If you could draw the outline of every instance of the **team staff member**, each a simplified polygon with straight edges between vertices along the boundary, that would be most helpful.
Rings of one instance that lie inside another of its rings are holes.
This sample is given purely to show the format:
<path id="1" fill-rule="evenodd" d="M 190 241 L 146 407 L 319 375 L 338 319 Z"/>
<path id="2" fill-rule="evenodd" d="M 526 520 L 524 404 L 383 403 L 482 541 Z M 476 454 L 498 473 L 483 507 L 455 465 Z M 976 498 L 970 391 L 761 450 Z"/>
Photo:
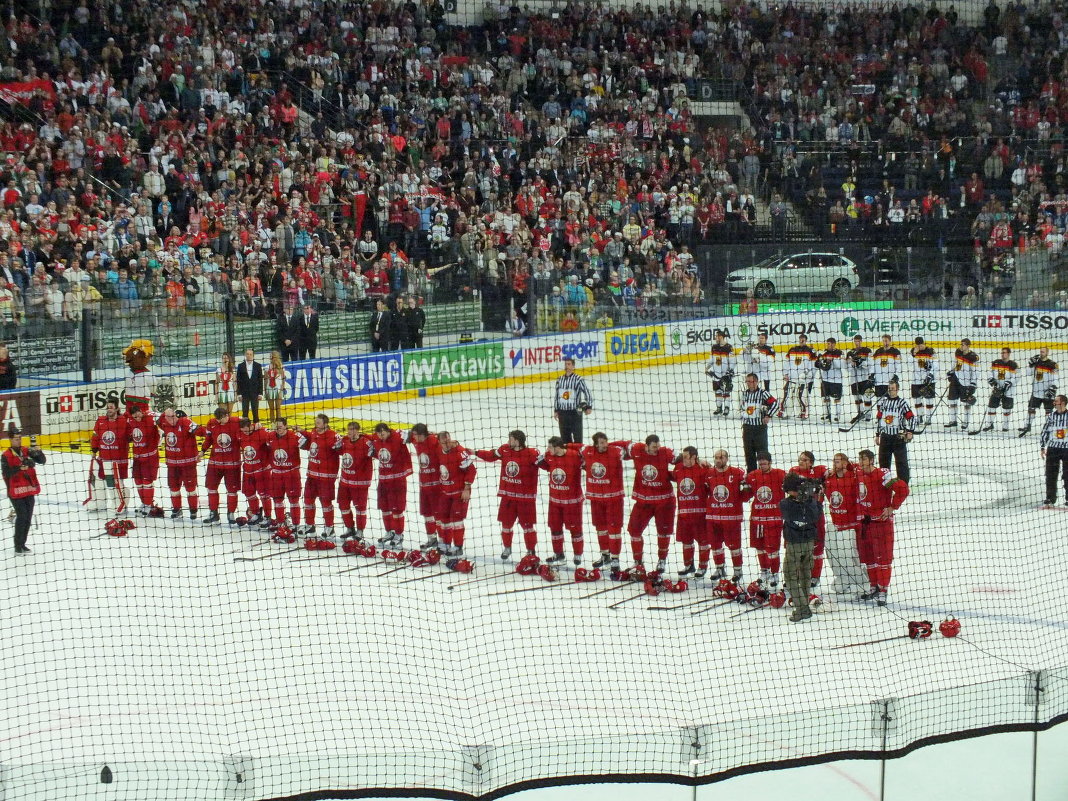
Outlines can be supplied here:
<path id="1" fill-rule="evenodd" d="M 1053 399 L 1053 410 L 1047 417 L 1040 437 L 1042 457 L 1046 460 L 1046 494 L 1045 505 L 1050 506 L 1056 502 L 1058 472 L 1060 472 L 1065 491 L 1066 502 L 1068 502 L 1068 397 L 1060 393 Z"/>
<path id="2" fill-rule="evenodd" d="M 558 378 L 555 386 L 554 417 L 559 423 L 560 437 L 567 443 L 581 443 L 583 434 L 582 429 L 582 415 L 592 413 L 592 396 L 584 379 L 575 373 L 575 361 L 571 358 L 564 358 L 564 374 Z"/>
<path id="3" fill-rule="evenodd" d="M 822 516 L 822 511 L 818 502 L 813 498 L 801 499 L 800 494 L 804 480 L 797 474 L 790 473 L 783 480 L 783 490 L 786 496 L 778 503 L 783 523 L 783 534 L 786 544 L 786 549 L 783 576 L 786 588 L 792 600 L 794 610 L 789 618 L 791 622 L 801 622 L 813 616 L 809 605 L 810 585 L 813 563 L 814 544 L 817 534 L 817 522 Z"/>
<path id="4" fill-rule="evenodd" d="M 754 372 L 746 375 L 746 387 L 741 396 L 742 439 L 747 471 L 751 472 L 757 469 L 757 454 L 769 450 L 767 425 L 778 409 L 778 403 L 766 389 L 759 388 L 759 378 Z"/>
<path id="5" fill-rule="evenodd" d="M 907 443 L 912 441 L 915 423 L 915 416 L 907 401 L 899 395 L 900 386 L 898 380 L 892 378 L 886 386 L 886 393 L 877 403 L 875 441 L 879 449 L 879 467 L 889 468 L 892 460 L 895 464 L 897 477 L 907 484 L 910 476 L 907 449 Z"/>
<path id="6" fill-rule="evenodd" d="M 40 493 L 40 486 L 35 469 L 36 465 L 46 463 L 46 457 L 36 445 L 35 438 L 31 437 L 31 445 L 28 449 L 21 445 L 21 433 L 17 428 L 9 431 L 10 446 L 4 453 L 2 459 L 2 472 L 15 513 L 14 530 L 14 549 L 16 554 L 23 554 L 31 552 L 26 545 L 35 505 L 35 496 Z"/>

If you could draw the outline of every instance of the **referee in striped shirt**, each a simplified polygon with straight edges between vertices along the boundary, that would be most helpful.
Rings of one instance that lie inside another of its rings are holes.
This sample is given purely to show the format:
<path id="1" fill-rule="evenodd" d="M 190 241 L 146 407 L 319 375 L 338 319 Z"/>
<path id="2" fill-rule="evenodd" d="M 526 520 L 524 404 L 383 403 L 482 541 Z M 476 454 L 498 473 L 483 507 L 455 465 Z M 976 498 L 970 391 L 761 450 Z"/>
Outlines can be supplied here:
<path id="1" fill-rule="evenodd" d="M 575 361 L 571 358 L 564 358 L 564 374 L 557 379 L 555 387 L 554 417 L 559 423 L 560 437 L 567 443 L 581 443 L 583 436 L 583 414 L 589 414 L 592 410 L 592 396 L 584 379 L 575 373 Z"/>
<path id="2" fill-rule="evenodd" d="M 743 451 L 745 456 L 747 471 L 751 472 L 757 469 L 757 454 L 763 451 L 770 453 L 768 442 L 768 424 L 779 408 L 778 402 L 768 391 L 760 386 L 757 374 L 751 372 L 745 376 L 746 387 L 742 392 L 740 401 L 741 409 Z"/>
<path id="3" fill-rule="evenodd" d="M 888 384 L 886 394 L 877 401 L 876 408 L 876 428 L 875 441 L 878 447 L 879 467 L 889 469 L 892 461 L 896 464 L 896 476 L 907 484 L 910 477 L 907 449 L 907 443 L 912 440 L 915 426 L 915 416 L 907 400 L 899 396 L 900 385 L 897 379 L 891 379 Z"/>
<path id="4" fill-rule="evenodd" d="M 1065 498 L 1068 503 L 1068 397 L 1060 393 L 1053 400 L 1053 410 L 1047 416 L 1040 436 L 1041 454 L 1046 461 L 1045 467 L 1046 481 L 1046 497 L 1043 505 L 1050 506 L 1055 504 L 1057 496 L 1057 480 L 1060 473 L 1065 492 Z"/>

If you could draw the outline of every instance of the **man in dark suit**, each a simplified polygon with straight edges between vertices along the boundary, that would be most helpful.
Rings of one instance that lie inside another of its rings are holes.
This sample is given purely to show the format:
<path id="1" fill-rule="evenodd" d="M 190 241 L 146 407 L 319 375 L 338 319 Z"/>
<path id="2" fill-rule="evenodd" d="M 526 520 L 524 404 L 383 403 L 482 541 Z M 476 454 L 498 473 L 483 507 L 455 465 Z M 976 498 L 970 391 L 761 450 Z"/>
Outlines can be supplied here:
<path id="1" fill-rule="evenodd" d="M 259 423 L 259 403 L 263 393 L 263 376 L 262 365 L 255 360 L 255 355 L 253 349 L 246 349 L 245 358 L 237 367 L 237 394 L 241 398 L 242 418 L 249 418 L 255 423 Z"/>
<path id="2" fill-rule="evenodd" d="M 299 329 L 298 333 L 299 359 L 315 358 L 317 349 L 319 325 L 319 317 L 310 304 L 304 304 L 303 312 L 298 321 Z"/>
<path id="3" fill-rule="evenodd" d="M 426 315 L 424 310 L 418 303 L 418 298 L 412 294 L 408 299 L 408 303 L 403 312 L 405 323 L 405 334 L 402 348 L 406 349 L 419 348 L 423 347 L 423 333 L 426 323 Z"/>
<path id="4" fill-rule="evenodd" d="M 406 336 L 406 319 L 404 313 L 403 300 L 399 295 L 391 299 L 392 307 L 389 311 L 390 317 L 390 323 L 387 346 L 390 351 L 402 349 L 402 344 Z"/>
<path id="5" fill-rule="evenodd" d="M 392 326 L 391 315 L 387 309 L 384 299 L 380 298 L 376 302 L 376 307 L 371 316 L 370 323 L 370 335 L 372 351 L 377 352 L 386 350 L 388 345 Z"/>
<path id="6" fill-rule="evenodd" d="M 280 313 L 276 319 L 276 338 L 278 345 L 278 349 L 284 361 L 292 361 L 299 358 L 299 346 L 300 316 L 292 305 L 287 305 L 284 311 Z"/>

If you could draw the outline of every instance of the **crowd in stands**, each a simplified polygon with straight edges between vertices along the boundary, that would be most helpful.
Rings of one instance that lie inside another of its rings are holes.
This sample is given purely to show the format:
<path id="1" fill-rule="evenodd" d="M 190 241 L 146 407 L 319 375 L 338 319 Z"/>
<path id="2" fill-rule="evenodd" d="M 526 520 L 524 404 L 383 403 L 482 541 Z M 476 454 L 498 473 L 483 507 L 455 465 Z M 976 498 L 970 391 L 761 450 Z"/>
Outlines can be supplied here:
<path id="1" fill-rule="evenodd" d="M 828 234 L 898 238 L 895 227 L 965 225 L 977 248 L 979 294 L 1009 292 L 1012 281 L 993 282 L 1008 255 L 1024 247 L 1063 248 L 1068 200 L 1060 127 L 1068 114 L 1063 25 L 1059 5 L 989 7 L 975 24 L 960 19 L 953 7 L 815 8 L 726 2 L 716 13 L 676 2 L 658 8 L 575 2 L 535 13 L 495 2 L 476 12 L 481 24 L 455 26 L 439 0 L 358 3 L 236 2 L 153 4 L 143 0 L 43 0 L 16 8 L 0 41 L 0 80 L 20 88 L 17 102 L 8 91 L 0 134 L 0 321 L 78 320 L 88 306 L 110 300 L 121 315 L 150 306 L 175 313 L 219 308 L 221 298 L 236 297 L 243 313 L 265 316 L 308 302 L 325 313 L 371 308 L 379 297 L 410 295 L 440 300 L 481 297 L 502 330 L 513 306 L 527 329 L 531 292 L 554 309 L 553 324 L 604 325 L 612 306 L 701 304 L 707 298 L 694 253 L 697 244 L 749 237 L 766 202 L 772 231 L 784 231 L 791 205 L 805 208 Z M 699 82 L 711 77 L 736 86 L 755 129 L 708 127 L 692 114 Z M 991 59 L 1017 65 L 1002 92 L 986 87 Z"/>

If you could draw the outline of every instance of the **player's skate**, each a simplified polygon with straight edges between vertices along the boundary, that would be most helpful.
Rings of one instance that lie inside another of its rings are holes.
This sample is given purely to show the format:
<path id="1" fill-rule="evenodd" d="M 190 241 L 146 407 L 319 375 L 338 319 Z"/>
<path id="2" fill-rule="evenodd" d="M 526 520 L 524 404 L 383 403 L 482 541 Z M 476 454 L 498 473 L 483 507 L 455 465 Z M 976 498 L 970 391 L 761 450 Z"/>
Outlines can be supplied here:
<path id="1" fill-rule="evenodd" d="M 694 579 L 700 579 L 704 578 L 707 572 L 707 568 L 701 567 L 696 570 L 693 574 Z"/>
<path id="2" fill-rule="evenodd" d="M 546 559 L 545 563 L 550 565 L 561 564 L 566 560 L 565 553 L 555 553 Z"/>
<path id="3" fill-rule="evenodd" d="M 761 585 L 766 588 L 769 584 L 771 577 L 770 569 L 766 568 L 762 568 L 760 572 L 759 578 L 757 580 Z"/>
<path id="4" fill-rule="evenodd" d="M 189 517 L 191 521 L 195 521 L 198 516 L 198 509 L 189 509 Z"/>
<path id="5" fill-rule="evenodd" d="M 335 531 L 333 526 L 326 526 L 323 530 L 320 536 L 321 539 L 336 543 L 335 535 Z"/>
<path id="6" fill-rule="evenodd" d="M 724 565 L 718 565 L 710 579 L 717 582 L 726 578 L 726 570 Z"/>
<path id="7" fill-rule="evenodd" d="M 383 536 L 378 539 L 379 546 L 394 546 L 394 540 L 397 535 L 395 531 L 391 530 L 386 532 Z"/>
<path id="8" fill-rule="evenodd" d="M 776 594 L 779 590 L 779 577 L 777 573 L 771 574 L 769 583 L 767 585 L 771 594 Z"/>
<path id="9" fill-rule="evenodd" d="M 1051 498 L 1046 498 L 1043 502 L 1043 506 L 1050 507 L 1055 506 L 1055 499 Z"/>
<path id="10" fill-rule="evenodd" d="M 362 538 L 353 527 L 346 527 L 346 528 L 342 536 L 342 541 L 349 540 L 353 540 L 360 541 Z"/>
<path id="11" fill-rule="evenodd" d="M 574 556 L 573 559 L 573 564 L 577 567 L 581 566 L 582 562 L 583 561 L 581 556 Z"/>
<path id="12" fill-rule="evenodd" d="M 736 585 L 736 586 L 740 586 L 742 581 L 743 576 L 743 572 L 741 568 L 736 568 L 733 572 L 731 579 L 732 583 Z"/>
<path id="13" fill-rule="evenodd" d="M 270 531 L 276 528 L 277 524 L 273 521 L 268 519 L 264 519 L 259 525 L 259 529 L 262 531 Z"/>
<path id="14" fill-rule="evenodd" d="M 148 504 L 142 504 L 135 512 L 136 516 L 143 517 L 148 517 L 150 512 L 151 508 Z"/>
<path id="15" fill-rule="evenodd" d="M 667 561 L 666 559 L 658 559 L 656 567 L 656 572 L 662 575 L 666 571 Z"/>
<path id="16" fill-rule="evenodd" d="M 612 559 L 610 552 L 606 551 L 601 551 L 599 558 L 592 563 L 592 567 L 599 568 L 607 567 L 610 563 Z"/>
<path id="17" fill-rule="evenodd" d="M 1026 436 L 1031 430 L 1031 425 L 1029 421 L 1025 426 L 1019 429 L 1018 437 Z"/>
<path id="18" fill-rule="evenodd" d="M 448 556 L 454 558 L 459 558 L 464 556 L 463 546 L 451 545 L 449 551 Z"/>
<path id="19" fill-rule="evenodd" d="M 887 591 L 884 589 L 882 589 L 877 592 L 876 601 L 877 605 L 884 608 L 887 604 Z"/>
<path id="20" fill-rule="evenodd" d="M 687 576 L 695 574 L 695 566 L 691 563 L 687 563 L 682 570 L 678 571 L 678 576 Z"/>
<path id="21" fill-rule="evenodd" d="M 182 512 L 181 508 L 173 508 L 170 515 L 170 519 L 175 520 L 182 520 Z"/>
<path id="22" fill-rule="evenodd" d="M 246 525 L 250 527 L 260 526 L 264 521 L 263 513 L 255 513 L 248 518 Z"/>
<path id="23" fill-rule="evenodd" d="M 509 547 L 507 547 L 502 550 L 501 557 L 500 557 L 502 561 L 508 561 L 510 558 L 513 550 Z"/>
<path id="24" fill-rule="evenodd" d="M 436 549 L 440 550 L 440 540 L 432 534 L 427 541 L 420 546 L 420 550 L 425 551 Z"/>
<path id="25" fill-rule="evenodd" d="M 234 527 L 238 525 L 237 520 L 233 512 L 227 512 L 227 522 L 230 527 Z"/>
<path id="26" fill-rule="evenodd" d="M 878 589 L 872 585 L 868 590 L 861 592 L 858 598 L 859 600 L 866 601 L 874 600 L 878 595 Z"/>
<path id="27" fill-rule="evenodd" d="M 959 425 L 958 424 L 956 420 L 951 421 L 944 424 L 944 428 L 955 428 Z"/>
<path id="28" fill-rule="evenodd" d="M 217 510 L 212 510 L 204 520 L 202 525 L 208 526 L 219 523 L 221 519 L 219 514 Z"/>

